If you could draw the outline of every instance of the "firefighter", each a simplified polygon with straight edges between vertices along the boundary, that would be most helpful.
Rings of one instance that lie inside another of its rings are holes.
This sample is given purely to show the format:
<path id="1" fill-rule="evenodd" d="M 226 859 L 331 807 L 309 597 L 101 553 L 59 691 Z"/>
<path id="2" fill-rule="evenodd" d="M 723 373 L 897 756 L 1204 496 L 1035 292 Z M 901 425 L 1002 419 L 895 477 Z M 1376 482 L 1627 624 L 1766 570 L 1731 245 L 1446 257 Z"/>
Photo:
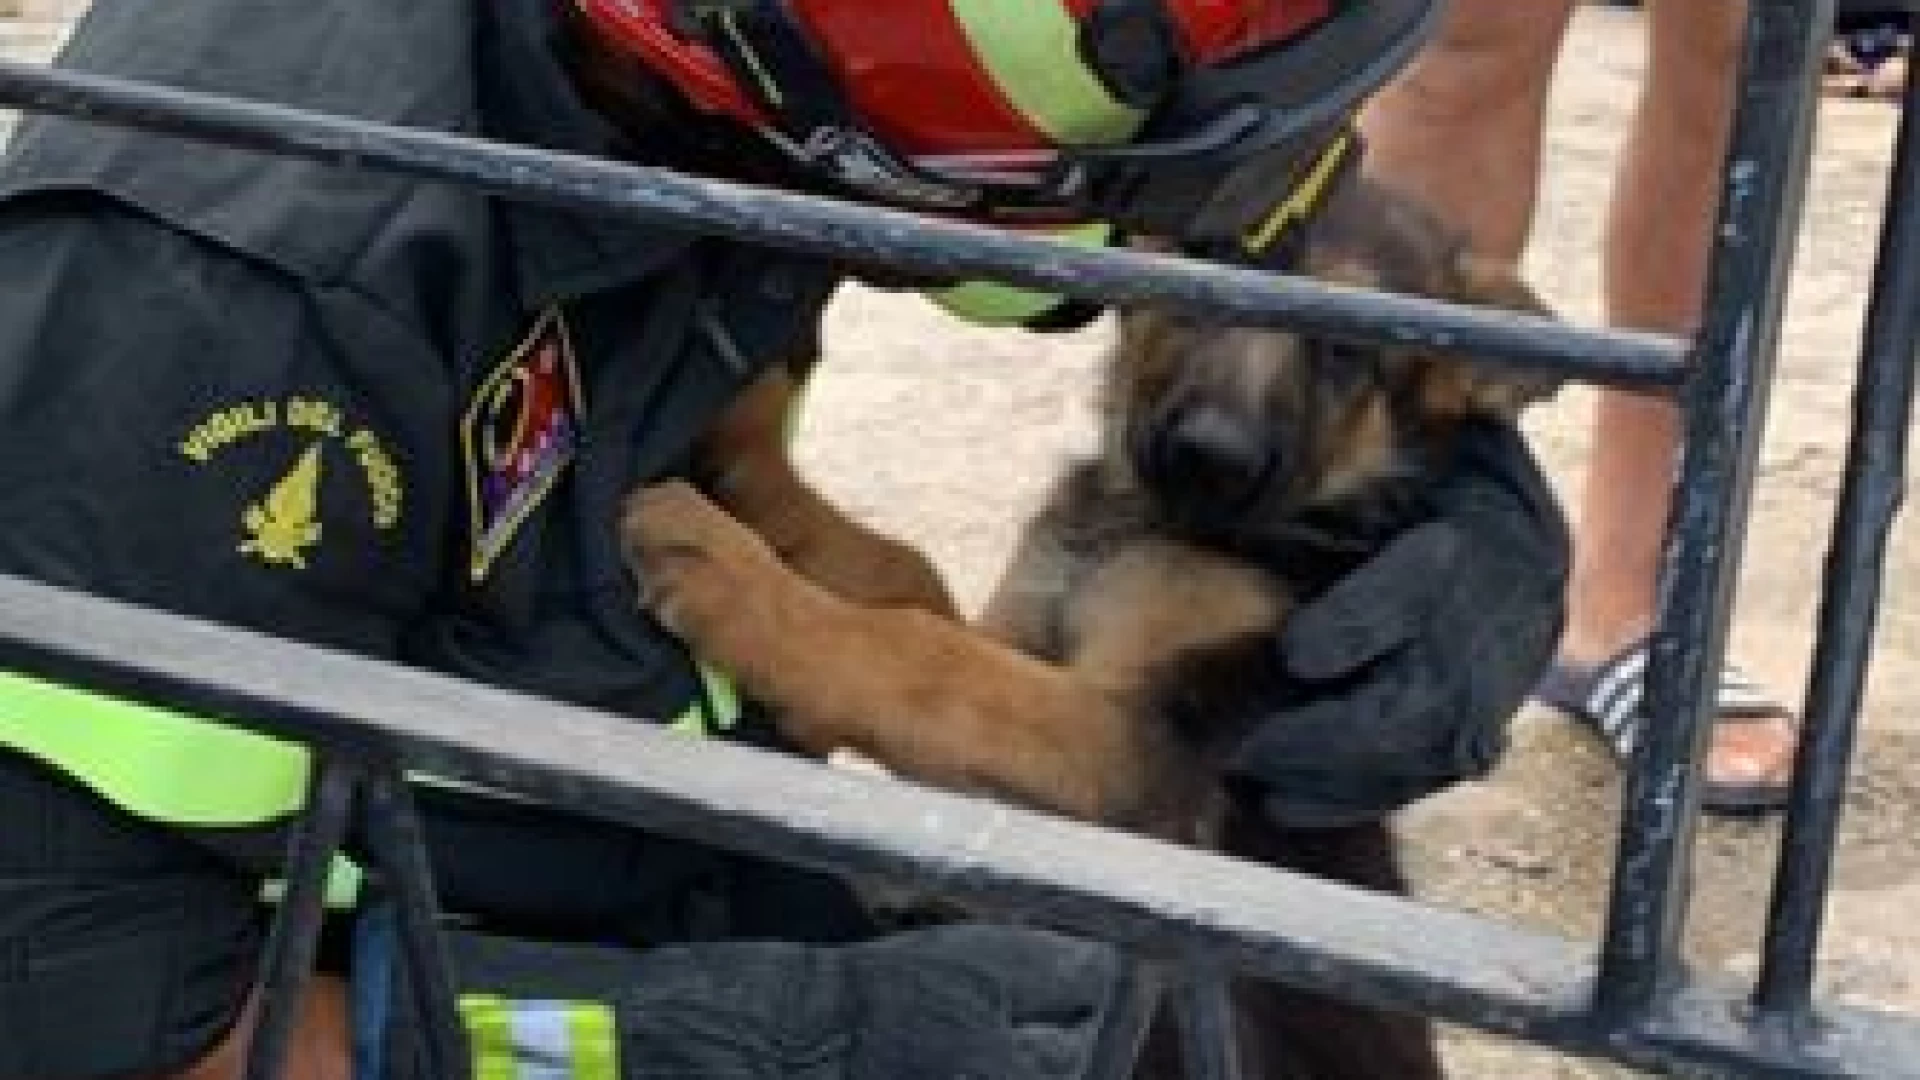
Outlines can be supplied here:
<path id="1" fill-rule="evenodd" d="M 0 571 L 723 737 L 773 745 L 768 727 L 638 609 L 612 533 L 621 494 L 684 468 L 688 443 L 759 367 L 807 348 L 845 267 L 680 230 L 499 200 L 475 191 L 50 119 L 23 123 L 0 173 Z M 1290 194 L 1232 183 L 1243 168 L 1311 165 L 1429 28 L 1432 0 L 346 0 L 97 0 L 60 61 L 78 69 L 1012 225 L 1092 223 L 1216 253 Z M 418 794 L 440 901 L 463 930 L 463 1007 L 476 1055 L 582 1077 L 782 1069 L 815 1054 L 833 1076 L 1074 1076 L 1112 987 L 1106 951 L 1036 931 L 963 926 L 881 936 L 841 882 L 499 795 L 422 781 Z M 0 1077 L 230 1076 L 242 1036 L 282 827 L 301 804 L 308 762 L 302 749 L 133 701 L 0 671 Z M 1304 611 L 1275 649 L 1326 690 L 1262 730 L 1369 731 L 1359 770 L 1249 748 L 1271 813 L 1296 825 L 1376 816 L 1492 763 L 1505 724 L 1553 649 L 1566 537 L 1518 436 L 1449 482 L 1436 527 L 1453 541 L 1391 550 Z M 371 1078 L 419 1074 L 389 982 L 391 911 L 342 864 L 321 984 L 303 1015 L 304 1058 Z M 619 948 L 622 991 L 541 996 L 540 960 L 487 983 L 519 942 Z M 941 294 L 959 310 L 1006 323 L 1064 326 L 1087 313 L 1045 298 L 967 287 Z M 1472 588 L 1547 578 L 1552 588 Z"/>

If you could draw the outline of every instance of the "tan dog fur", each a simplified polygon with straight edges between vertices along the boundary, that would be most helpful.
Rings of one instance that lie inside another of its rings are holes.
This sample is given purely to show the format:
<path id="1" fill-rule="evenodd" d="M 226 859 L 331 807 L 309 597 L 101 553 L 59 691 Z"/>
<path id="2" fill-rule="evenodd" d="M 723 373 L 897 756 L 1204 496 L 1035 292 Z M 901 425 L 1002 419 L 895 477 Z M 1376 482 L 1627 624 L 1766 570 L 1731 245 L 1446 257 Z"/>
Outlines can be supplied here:
<path id="1" fill-rule="evenodd" d="M 747 694 L 774 707 L 783 733 L 811 754 L 851 749 L 907 776 L 948 787 L 992 793 L 1047 810 L 1190 842 L 1206 841 L 1215 810 L 1204 762 L 1148 715 L 1154 679 L 1179 657 L 1279 626 L 1293 595 L 1285 574 L 1141 523 L 1098 560 L 1076 563 L 1058 543 L 1059 514 L 1103 514 L 1100 505 L 1067 505 L 1062 495 L 1035 520 L 977 627 L 958 622 L 946 591 L 924 557 L 847 519 L 807 486 L 786 458 L 781 433 L 795 383 L 784 370 L 762 377 L 701 446 L 709 492 L 676 482 L 639 491 L 631 499 L 622 529 L 648 604 L 703 657 L 735 676 Z M 1536 388 L 1446 356 L 1397 357 L 1389 380 L 1333 407 L 1321 385 L 1302 375 L 1301 339 L 1291 334 L 1181 321 L 1153 310 L 1127 312 L 1108 368 L 1098 469 L 1110 493 L 1131 497 L 1142 489 L 1126 450 L 1129 432 L 1198 366 L 1213 369 L 1201 393 L 1283 423 L 1288 413 L 1320 407 L 1310 501 L 1357 496 L 1399 463 L 1401 437 L 1387 415 L 1386 394 L 1414 388 L 1434 439 L 1468 413 L 1511 416 Z M 1306 272 L 1323 280 L 1535 311 L 1540 306 L 1512 276 L 1473 261 L 1416 207 L 1373 188 L 1339 195 L 1308 249 Z M 1043 640 L 1062 626 L 1069 639 L 1065 652 Z"/>

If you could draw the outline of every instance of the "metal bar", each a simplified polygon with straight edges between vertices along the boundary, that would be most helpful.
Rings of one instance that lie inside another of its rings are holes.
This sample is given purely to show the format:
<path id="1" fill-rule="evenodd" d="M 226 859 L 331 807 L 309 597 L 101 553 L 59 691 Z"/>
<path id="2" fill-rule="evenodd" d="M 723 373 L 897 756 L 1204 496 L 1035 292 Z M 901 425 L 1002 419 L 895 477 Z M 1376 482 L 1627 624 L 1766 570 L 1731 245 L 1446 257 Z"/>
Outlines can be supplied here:
<path id="1" fill-rule="evenodd" d="M 427 1075 L 446 1080 L 471 1080 L 473 1064 L 454 989 L 450 956 L 438 926 L 438 908 L 420 825 L 406 784 L 397 769 L 369 778 L 362 791 L 366 843 L 385 878 L 395 904 L 403 961 L 397 970 L 413 1003 L 415 1020 L 422 1026 Z"/>
<path id="2" fill-rule="evenodd" d="M 302 994 L 314 965 L 325 908 L 325 886 L 332 862 L 345 839 L 358 778 L 354 770 L 329 754 L 321 756 L 311 785 L 309 801 L 290 837 L 285 891 L 271 925 L 260 982 L 261 1009 L 248 1046 L 244 1075 L 247 1080 L 276 1080 L 284 1074 Z"/>
<path id="3" fill-rule="evenodd" d="M 1811 989 L 1846 784 L 1874 639 L 1889 536 L 1904 497 L 1909 425 L 1913 417 L 1916 361 L 1920 353 L 1920 191 L 1920 81 L 1908 80 L 1865 330 L 1844 483 L 1827 558 L 1818 636 L 1790 802 L 1772 899 L 1756 1003 L 1761 1011 L 1796 1028 L 1810 1019 Z"/>
<path id="4" fill-rule="evenodd" d="M 1122 985 L 1117 989 L 1114 1009 L 1103 1028 L 1088 1061 L 1086 1076 L 1094 1078 L 1120 1078 L 1134 1076 L 1164 995 L 1165 980 L 1159 965 L 1149 961 L 1130 958 L 1122 977 Z"/>
<path id="5" fill-rule="evenodd" d="M 1702 320 L 1685 400 L 1684 445 L 1645 680 L 1646 730 L 1629 772 L 1596 1004 L 1619 1024 L 1637 1023 L 1658 1005 L 1662 988 L 1676 980 L 1700 787 L 1698 763 L 1704 753 L 1758 459 L 1796 230 L 1809 163 L 1816 84 L 1832 21 L 1833 0 L 1754 0 Z"/>
<path id="6" fill-rule="evenodd" d="M 1621 1032 L 1596 1024 L 1589 1010 L 1594 967 L 1589 946 L 1476 917 L 902 782 L 863 776 L 744 746 L 690 739 L 640 721 L 0 576 L 0 667 L 169 707 L 368 760 L 392 760 L 412 771 L 503 789 L 589 815 L 793 864 L 940 893 L 1014 918 L 1072 929 L 1165 959 L 1205 955 L 1231 969 L 1347 1000 L 1436 1018 L 1652 1068 L 1740 1061 L 1747 1075 L 1920 1075 L 1920 1022 L 1861 1009 L 1829 1009 L 1819 1044 L 1804 1048 L 1765 1040 L 1734 1018 L 1746 988 L 1708 978 L 1683 984 L 1670 1026 Z"/>
<path id="7" fill-rule="evenodd" d="M 1244 1080 L 1245 1076 L 1229 972 L 1212 963 L 1190 963 L 1182 969 L 1180 982 L 1171 998 L 1178 1024 L 1186 1080 Z"/>
<path id="8" fill-rule="evenodd" d="M 360 168 L 371 168 L 460 183 L 518 199 L 717 232 L 745 240 L 868 264 L 880 262 L 949 279 L 983 277 L 1097 301 L 1158 302 L 1259 325 L 1279 325 L 1367 341 L 1467 351 L 1478 357 L 1624 387 L 1655 390 L 1677 386 L 1683 374 L 1678 343 L 1659 335 L 1585 329 L 1542 318 L 1396 296 L 1156 254 L 1095 249 L 878 208 L 439 132 L 415 130 L 26 64 L 0 61 L 0 104 Z"/>

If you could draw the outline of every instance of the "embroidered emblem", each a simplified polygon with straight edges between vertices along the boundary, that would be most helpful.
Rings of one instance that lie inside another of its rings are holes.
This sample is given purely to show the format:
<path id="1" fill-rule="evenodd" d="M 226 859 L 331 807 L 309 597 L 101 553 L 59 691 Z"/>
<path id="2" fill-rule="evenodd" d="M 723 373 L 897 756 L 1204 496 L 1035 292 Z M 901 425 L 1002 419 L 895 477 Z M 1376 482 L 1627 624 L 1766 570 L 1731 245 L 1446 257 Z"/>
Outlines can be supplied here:
<path id="1" fill-rule="evenodd" d="M 582 400 L 570 341 L 559 308 L 549 308 L 540 316 L 523 340 L 481 383 L 465 413 L 461 434 L 467 473 L 471 534 L 470 578 L 482 581 L 524 522 L 549 493 L 573 457 L 578 444 Z"/>
<path id="2" fill-rule="evenodd" d="M 260 501 L 249 505 L 243 513 L 243 523 L 249 537 L 237 548 L 241 553 L 255 555 L 265 563 L 306 569 L 305 550 L 319 542 L 323 527 L 316 519 L 321 468 L 321 444 L 316 442 L 308 447 L 289 471 L 277 481 Z"/>
<path id="3" fill-rule="evenodd" d="M 179 442 L 178 452 L 197 466 L 212 465 L 232 449 L 279 432 L 307 438 L 307 448 L 257 500 L 242 507 L 240 523 L 244 536 L 235 549 L 267 565 L 306 569 L 308 556 L 322 537 L 321 485 L 326 447 L 333 444 L 346 452 L 366 487 L 368 522 L 381 533 L 395 529 L 401 522 L 405 496 L 400 470 L 382 439 L 369 428 L 349 426 L 344 409 L 318 397 L 294 396 L 240 401 L 220 407 L 193 425 Z"/>

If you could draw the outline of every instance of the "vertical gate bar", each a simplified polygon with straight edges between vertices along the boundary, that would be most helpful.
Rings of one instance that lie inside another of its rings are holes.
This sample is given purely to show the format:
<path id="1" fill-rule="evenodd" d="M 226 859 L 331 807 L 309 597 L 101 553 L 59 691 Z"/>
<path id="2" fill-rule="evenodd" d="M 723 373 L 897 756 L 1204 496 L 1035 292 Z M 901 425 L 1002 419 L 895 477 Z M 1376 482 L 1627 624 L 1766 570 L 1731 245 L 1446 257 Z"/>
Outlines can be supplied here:
<path id="1" fill-rule="evenodd" d="M 290 841 L 285 891 L 271 925 L 260 981 L 260 1010 L 247 1050 L 244 1073 L 246 1080 L 275 1080 L 282 1075 L 299 1011 L 299 1000 L 312 971 L 325 912 L 326 881 L 333 861 L 346 835 L 359 776 L 354 769 L 331 755 L 320 755 L 307 804 L 296 824 Z"/>
<path id="2" fill-rule="evenodd" d="M 1835 0 L 1753 0 L 1703 310 L 1685 393 L 1683 449 L 1661 572 L 1658 611 L 1645 678 L 1646 732 L 1628 770 L 1622 824 L 1594 1003 L 1606 1023 L 1629 1026 L 1654 1009 L 1676 973 L 1699 798 L 1699 771 L 1719 669 L 1723 661 L 1731 602 L 1775 362 L 1780 322 L 1808 167 L 1818 76 L 1832 23 Z"/>
<path id="3" fill-rule="evenodd" d="M 1194 963 L 1184 968 L 1172 998 L 1180 1039 L 1184 1074 L 1187 1080 L 1241 1080 L 1245 1077 L 1233 1004 L 1230 973 L 1216 964 Z"/>
<path id="4" fill-rule="evenodd" d="M 403 961 L 399 970 L 422 1030 L 428 1074 L 438 1080 L 472 1080 L 473 1064 L 453 985 L 451 960 L 438 926 L 438 908 L 419 820 L 407 785 L 396 771 L 369 778 L 364 790 L 366 838 L 380 870 L 387 876 L 396 909 Z"/>
<path id="5" fill-rule="evenodd" d="M 1103 1026 L 1091 1053 L 1086 1075 L 1096 1080 L 1119 1079 L 1134 1075 L 1165 993 L 1166 980 L 1159 963 L 1132 956 L 1125 960 L 1121 986 L 1116 991 L 1114 1011 Z"/>
<path id="6" fill-rule="evenodd" d="M 1871 296 L 1868 304 L 1845 479 L 1826 564 L 1818 640 L 1804 714 L 1805 720 L 1771 903 L 1763 959 L 1755 1000 L 1759 1010 L 1789 1021 L 1806 1020 L 1846 781 L 1854 746 L 1883 585 L 1887 538 L 1903 501 L 1909 428 L 1914 407 L 1916 358 L 1920 356 L 1920 186 L 1920 81 L 1907 81 Z"/>

